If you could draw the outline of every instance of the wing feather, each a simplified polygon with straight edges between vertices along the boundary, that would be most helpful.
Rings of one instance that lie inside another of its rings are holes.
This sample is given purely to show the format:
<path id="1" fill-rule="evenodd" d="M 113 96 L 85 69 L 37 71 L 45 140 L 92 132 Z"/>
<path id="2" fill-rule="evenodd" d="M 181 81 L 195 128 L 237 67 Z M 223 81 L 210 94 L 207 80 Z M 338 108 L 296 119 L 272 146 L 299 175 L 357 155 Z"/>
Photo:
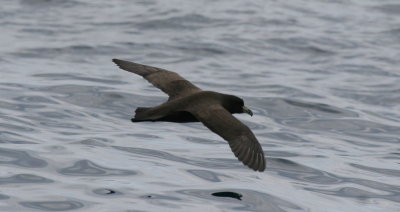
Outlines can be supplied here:
<path id="1" fill-rule="evenodd" d="M 197 87 L 187 80 L 182 77 L 178 74 L 174 72 L 159 68 L 140 64 L 122 60 L 117 59 L 113 59 L 113 62 L 117 65 L 122 69 L 129 72 L 137 74 L 143 77 L 151 83 L 156 87 L 160 89 L 164 92 L 169 95 L 169 100 L 182 97 L 201 91 L 201 89 Z"/>
<path id="2" fill-rule="evenodd" d="M 261 146 L 256 138 L 249 128 L 233 116 L 226 110 L 222 106 L 217 105 L 211 106 L 206 109 L 198 110 L 190 112 L 209 129 L 223 138 L 228 142 L 230 146 L 232 151 L 236 157 L 246 165 L 256 171 L 260 171 L 261 172 L 265 170 L 265 159 L 263 151 Z"/>

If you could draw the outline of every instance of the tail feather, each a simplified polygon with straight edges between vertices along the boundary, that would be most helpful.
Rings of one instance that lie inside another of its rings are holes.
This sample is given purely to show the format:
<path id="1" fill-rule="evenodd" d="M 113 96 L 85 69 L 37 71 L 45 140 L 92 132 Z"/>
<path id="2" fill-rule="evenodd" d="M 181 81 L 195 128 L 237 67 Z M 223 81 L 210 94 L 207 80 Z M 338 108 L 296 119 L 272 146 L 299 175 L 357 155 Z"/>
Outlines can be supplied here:
<path id="1" fill-rule="evenodd" d="M 132 122 L 137 122 L 144 121 L 146 120 L 145 116 L 146 118 L 146 111 L 147 111 L 151 108 L 143 107 L 139 107 L 135 110 L 135 114 L 134 118 L 131 119 Z"/>
<path id="2" fill-rule="evenodd" d="M 144 112 L 148 110 L 149 109 L 151 108 L 145 107 L 138 107 L 135 111 L 136 114 L 139 114 Z"/>

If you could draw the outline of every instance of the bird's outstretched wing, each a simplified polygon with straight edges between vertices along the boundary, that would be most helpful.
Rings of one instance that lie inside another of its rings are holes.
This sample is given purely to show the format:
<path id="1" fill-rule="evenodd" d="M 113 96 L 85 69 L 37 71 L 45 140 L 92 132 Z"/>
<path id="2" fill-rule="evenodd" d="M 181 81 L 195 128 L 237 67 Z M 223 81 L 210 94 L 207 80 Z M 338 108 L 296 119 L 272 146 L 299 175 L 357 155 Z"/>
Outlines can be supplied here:
<path id="1" fill-rule="evenodd" d="M 201 89 L 197 87 L 187 80 L 182 77 L 178 74 L 174 72 L 159 68 L 140 64 L 135 63 L 127 61 L 117 59 L 113 59 L 113 62 L 117 65 L 122 69 L 126 71 L 134 73 L 140 75 L 151 83 L 156 87 L 160 89 L 164 92 L 169 95 L 169 100 L 170 100 L 182 97 L 201 91 Z"/>
<path id="2" fill-rule="evenodd" d="M 212 105 L 206 108 L 191 111 L 192 114 L 208 128 L 212 131 L 220 136 L 226 140 L 231 148 L 236 157 L 246 165 L 256 171 L 260 171 L 261 172 L 265 170 L 266 164 L 263 151 L 261 146 L 255 136 L 249 128 L 240 121 L 233 116 L 226 110 L 222 106 L 218 105 Z"/>

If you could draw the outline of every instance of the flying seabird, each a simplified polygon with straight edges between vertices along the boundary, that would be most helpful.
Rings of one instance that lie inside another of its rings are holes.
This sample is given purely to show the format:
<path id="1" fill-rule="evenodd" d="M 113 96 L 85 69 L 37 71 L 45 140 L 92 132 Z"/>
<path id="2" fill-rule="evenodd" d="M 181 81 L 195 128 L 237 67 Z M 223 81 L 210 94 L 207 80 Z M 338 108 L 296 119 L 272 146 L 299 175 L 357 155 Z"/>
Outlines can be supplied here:
<path id="1" fill-rule="evenodd" d="M 236 113 L 246 113 L 252 116 L 253 114 L 251 110 L 244 106 L 244 102 L 241 98 L 231 95 L 224 94 L 212 91 L 204 91 L 174 72 L 159 68 L 117 59 L 113 59 L 114 63 L 124 70 L 130 72 L 140 75 L 169 96 L 168 100 L 160 105 L 153 107 L 138 107 L 135 111 L 135 115 L 132 119 L 133 122 L 151 121 L 157 121 L 178 122 L 180 123 L 201 121 L 206 127 L 226 140 L 237 158 L 253 170 L 262 172 L 266 169 L 266 164 L 262 148 L 255 136 L 249 128 L 231 114 Z"/>

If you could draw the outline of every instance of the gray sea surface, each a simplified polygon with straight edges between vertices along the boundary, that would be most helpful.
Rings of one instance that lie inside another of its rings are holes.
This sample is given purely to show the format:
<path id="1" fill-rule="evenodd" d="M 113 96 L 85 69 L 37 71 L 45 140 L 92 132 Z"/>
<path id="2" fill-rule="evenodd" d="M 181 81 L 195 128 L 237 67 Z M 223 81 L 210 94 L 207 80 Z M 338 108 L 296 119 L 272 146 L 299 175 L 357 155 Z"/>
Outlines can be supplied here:
<path id="1" fill-rule="evenodd" d="M 400 211 L 400 0 L 302 0 L 294 1 L 272 0 L 203 0 L 197 1 L 167 0 L 1 0 L 0 12 L 0 211 L 248 211 L 383 212 Z M 235 115 L 250 127 L 262 145 L 267 159 L 267 170 L 261 173 L 252 171 L 237 160 L 224 140 L 199 123 L 130 123 L 135 107 L 156 105 L 166 100 L 167 96 L 139 76 L 120 70 L 111 62 L 111 58 L 119 58 L 175 71 L 205 90 L 212 90 L 241 96 L 255 116 Z"/>

